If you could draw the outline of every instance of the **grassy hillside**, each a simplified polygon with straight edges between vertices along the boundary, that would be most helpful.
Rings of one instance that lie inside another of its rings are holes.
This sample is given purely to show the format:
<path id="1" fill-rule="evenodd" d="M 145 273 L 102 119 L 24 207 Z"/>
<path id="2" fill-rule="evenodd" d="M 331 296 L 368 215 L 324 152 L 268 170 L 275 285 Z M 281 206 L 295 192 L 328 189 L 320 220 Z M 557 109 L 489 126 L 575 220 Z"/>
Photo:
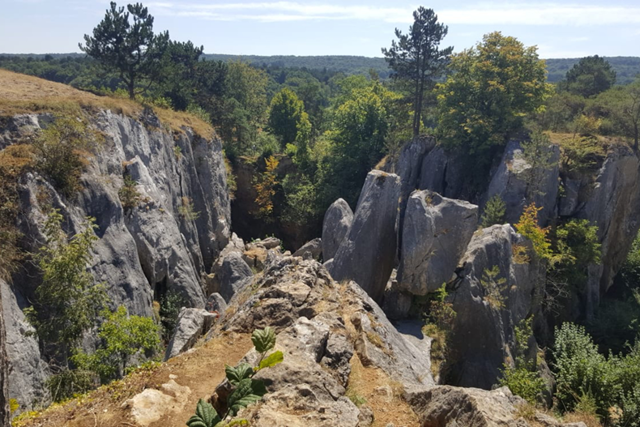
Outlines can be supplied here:
<path id="1" fill-rule="evenodd" d="M 627 84 L 633 81 L 636 76 L 640 73 L 640 57 L 604 57 L 611 65 L 617 74 L 617 84 Z M 572 66 L 578 62 L 580 58 L 570 58 L 566 59 L 547 59 L 548 78 L 549 82 L 555 83 L 563 79 L 566 73 Z"/>

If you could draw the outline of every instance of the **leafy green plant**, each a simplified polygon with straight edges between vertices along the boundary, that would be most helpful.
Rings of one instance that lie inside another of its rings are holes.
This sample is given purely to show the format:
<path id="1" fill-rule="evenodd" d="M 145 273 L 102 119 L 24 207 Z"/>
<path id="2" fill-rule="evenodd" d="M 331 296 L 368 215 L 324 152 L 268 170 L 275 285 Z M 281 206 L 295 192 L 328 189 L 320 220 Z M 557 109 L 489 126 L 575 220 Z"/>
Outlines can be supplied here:
<path id="1" fill-rule="evenodd" d="M 136 190 L 137 183 L 130 175 L 126 174 L 124 177 L 124 182 L 123 186 L 119 189 L 118 194 L 120 200 L 122 205 L 125 210 L 135 208 L 139 203 L 141 198 L 140 193 Z"/>
<path id="2" fill-rule="evenodd" d="M 534 405 L 538 402 L 545 389 L 545 383 L 537 370 L 537 360 L 527 360 L 526 353 L 529 347 L 528 344 L 529 339 L 532 335 L 532 318 L 528 319 L 524 319 L 514 328 L 515 334 L 515 349 L 514 366 L 505 366 L 502 372 L 503 377 L 500 380 L 500 386 L 508 386 L 513 393 L 525 399 L 529 404 Z"/>
<path id="3" fill-rule="evenodd" d="M 552 255 L 551 244 L 547 236 L 549 231 L 548 228 L 543 228 L 538 225 L 538 212 L 543 208 L 537 208 L 534 203 L 530 203 L 524 210 L 518 222 L 515 226 L 516 230 L 523 236 L 527 238 L 532 242 L 534 251 L 537 256 L 542 259 L 550 259 Z"/>
<path id="4" fill-rule="evenodd" d="M 184 298 L 177 292 L 173 290 L 169 290 L 160 298 L 159 311 L 159 316 L 162 329 L 162 335 L 164 340 L 167 341 L 170 339 L 177 324 L 177 318 L 182 307 L 186 305 Z"/>
<path id="5" fill-rule="evenodd" d="M 503 224 L 506 210 L 506 206 L 504 202 L 500 196 L 496 194 L 488 200 L 485 206 L 481 219 L 481 227 L 486 228 L 496 224 Z"/>
<path id="6" fill-rule="evenodd" d="M 506 278 L 499 276 L 501 272 L 498 266 L 494 265 L 491 269 L 484 269 L 482 277 L 480 281 L 484 289 L 484 300 L 490 304 L 494 308 L 499 310 L 505 308 L 505 297 L 501 294 L 504 292 L 506 283 Z"/>
<path id="7" fill-rule="evenodd" d="M 44 229 L 45 243 L 36 255 L 38 266 L 42 272 L 42 282 L 35 292 L 35 300 L 33 306 L 24 310 L 28 321 L 33 325 L 39 337 L 46 345 L 55 347 L 59 350 L 59 354 L 65 361 L 72 354 L 83 334 L 97 323 L 100 311 L 106 306 L 107 297 L 103 284 L 94 284 L 93 276 L 86 269 L 92 258 L 91 249 L 98 238 L 93 231 L 96 227 L 93 218 L 87 218 L 84 224 L 84 229 L 69 240 L 62 227 L 63 216 L 56 210 L 52 210 L 46 221 Z"/>
<path id="8" fill-rule="evenodd" d="M 446 283 L 443 283 L 441 287 L 435 292 L 428 295 L 429 304 L 428 310 L 425 314 L 426 323 L 423 329 L 423 333 L 433 339 L 431 346 L 431 363 L 432 373 L 436 375 L 440 374 L 444 366 L 446 359 L 449 343 L 455 320 L 457 314 L 453 307 L 452 303 L 447 301 L 448 293 L 446 289 Z"/>
<path id="9" fill-rule="evenodd" d="M 283 353 L 279 351 L 270 352 L 275 347 L 276 341 L 275 330 L 269 327 L 261 330 L 255 330 L 252 335 L 252 340 L 255 349 L 259 356 L 256 366 L 252 366 L 247 363 L 243 363 L 235 367 L 225 366 L 226 377 L 232 388 L 225 410 L 220 411 L 225 414 L 221 416 L 211 404 L 200 399 L 197 406 L 195 414 L 185 423 L 190 427 L 225 427 L 248 424 L 247 420 L 239 419 L 233 419 L 241 409 L 259 401 L 266 393 L 266 388 L 263 381 L 252 378 L 259 370 L 275 366 L 283 361 Z"/>
<path id="10" fill-rule="evenodd" d="M 112 312 L 105 310 L 102 314 L 105 319 L 99 329 L 98 336 L 102 341 L 101 346 L 92 354 L 86 354 L 83 350 L 78 350 L 72 359 L 75 365 L 82 369 L 96 372 L 100 377 L 102 383 L 106 384 L 112 380 L 122 378 L 129 364 L 131 356 L 138 354 L 152 354 L 159 349 L 159 328 L 154 322 L 152 318 L 137 316 L 130 316 L 124 306 L 120 306 L 116 311 Z"/>
<path id="11" fill-rule="evenodd" d="M 181 217 L 185 219 L 190 221 L 194 221 L 199 218 L 201 212 L 195 211 L 194 205 L 192 201 L 189 197 L 182 197 L 182 205 L 178 207 L 178 211 Z"/>
<path id="12" fill-rule="evenodd" d="M 176 145 L 174 145 L 173 150 L 175 157 L 178 161 L 180 161 L 182 157 L 182 149 L 180 146 Z"/>

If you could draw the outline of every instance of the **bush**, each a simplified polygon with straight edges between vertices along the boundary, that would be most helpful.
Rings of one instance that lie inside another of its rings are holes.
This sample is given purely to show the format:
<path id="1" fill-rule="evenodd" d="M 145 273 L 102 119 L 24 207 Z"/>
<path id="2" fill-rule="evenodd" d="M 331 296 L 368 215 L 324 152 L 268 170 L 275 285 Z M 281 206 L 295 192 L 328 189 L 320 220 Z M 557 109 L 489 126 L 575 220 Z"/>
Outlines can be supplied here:
<path id="1" fill-rule="evenodd" d="M 130 316 L 124 306 L 120 306 L 116 311 L 112 312 L 105 310 L 102 314 L 105 320 L 99 329 L 98 336 L 102 341 L 100 346 L 94 353 L 89 355 L 80 349 L 73 357 L 73 361 L 80 369 L 95 372 L 100 376 L 101 382 L 105 384 L 113 380 L 122 378 L 129 363 L 132 355 L 152 356 L 159 348 L 159 328 L 150 317 Z"/>
<path id="2" fill-rule="evenodd" d="M 57 374 L 53 375 L 46 381 L 46 385 L 50 392 L 51 396 L 53 402 L 60 402 L 95 389 L 98 384 L 97 376 L 94 372 L 82 370 L 64 370 Z"/>
<path id="3" fill-rule="evenodd" d="M 582 286 L 586 281 L 588 277 L 587 272 L 587 267 L 591 264 L 597 264 L 600 262 L 601 248 L 597 234 L 598 230 L 598 226 L 591 226 L 588 220 L 584 219 L 581 220 L 573 219 L 561 225 L 556 229 L 554 242 L 555 252 L 551 262 L 553 276 L 558 281 L 572 285 L 577 288 Z"/>
<path id="4" fill-rule="evenodd" d="M 563 411 L 573 411 L 585 395 L 594 400 L 599 416 L 606 418 L 610 407 L 614 406 L 620 386 L 617 382 L 615 365 L 603 355 L 599 353 L 597 347 L 583 327 L 568 323 L 564 323 L 555 333 L 555 344 L 553 352 L 557 386 L 556 396 Z"/>
<path id="5" fill-rule="evenodd" d="M 500 196 L 496 194 L 488 200 L 485 206 L 481 219 L 481 227 L 486 228 L 496 224 L 503 224 L 504 222 L 506 207 L 505 203 Z"/>
<path id="6" fill-rule="evenodd" d="M 134 208 L 138 206 L 141 197 L 139 192 L 137 190 L 137 182 L 127 174 L 124 177 L 124 182 L 123 186 L 119 189 L 118 194 L 120 200 L 122 205 L 125 210 L 129 210 Z"/>
<path id="7" fill-rule="evenodd" d="M 162 337 L 167 342 L 170 340 L 176 326 L 179 313 L 182 307 L 184 307 L 186 303 L 183 297 L 177 291 L 170 290 L 161 297 L 159 315 L 162 328 Z"/>
<path id="8" fill-rule="evenodd" d="M 58 117 L 51 125 L 44 130 L 33 145 L 36 156 L 36 167 L 53 182 L 54 186 L 66 196 L 70 197 L 80 190 L 80 176 L 87 163 L 88 150 L 93 146 L 97 139 L 97 134 L 89 130 L 86 122 L 80 120 L 73 117 Z"/>
<path id="9" fill-rule="evenodd" d="M 505 297 L 501 294 L 505 291 L 506 285 L 506 277 L 499 277 L 500 273 L 499 266 L 495 265 L 490 269 L 484 269 L 482 277 L 480 280 L 484 290 L 484 295 L 483 299 L 492 307 L 498 310 L 505 308 Z"/>
<path id="10" fill-rule="evenodd" d="M 537 256 L 542 259 L 550 259 L 552 255 L 550 243 L 547 236 L 549 229 L 538 226 L 538 212 L 543 208 L 537 208 L 534 203 L 530 203 L 525 209 L 515 227 L 518 232 L 532 242 L 534 251 Z"/>

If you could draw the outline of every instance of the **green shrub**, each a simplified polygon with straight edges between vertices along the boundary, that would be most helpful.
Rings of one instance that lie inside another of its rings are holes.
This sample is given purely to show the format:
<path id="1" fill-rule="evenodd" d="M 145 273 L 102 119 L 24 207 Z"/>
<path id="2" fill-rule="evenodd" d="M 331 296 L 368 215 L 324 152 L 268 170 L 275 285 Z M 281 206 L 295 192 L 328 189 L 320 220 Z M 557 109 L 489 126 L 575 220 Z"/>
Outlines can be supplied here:
<path id="1" fill-rule="evenodd" d="M 486 228 L 496 224 L 503 224 L 505 218 L 506 206 L 504 202 L 500 196 L 496 194 L 488 200 L 485 206 L 481 219 L 481 227 Z"/>
<path id="2" fill-rule="evenodd" d="M 46 382 L 46 385 L 49 390 L 53 402 L 60 402 L 95 389 L 99 383 L 97 376 L 94 372 L 83 370 L 75 370 L 63 369 L 60 373 L 52 375 Z"/>
<path id="3" fill-rule="evenodd" d="M 45 222 L 44 235 L 47 240 L 36 255 L 38 266 L 42 273 L 42 284 L 36 288 L 34 305 L 24 310 L 28 321 L 33 325 L 40 339 L 46 344 L 57 348 L 62 358 L 66 360 L 73 352 L 83 334 L 97 323 L 100 311 L 104 308 L 107 298 L 103 284 L 95 284 L 93 277 L 86 267 L 92 260 L 91 248 L 98 238 L 94 232 L 94 218 L 87 218 L 84 224 L 84 229 L 69 240 L 62 228 L 63 217 L 57 210 L 53 210 Z"/>
<path id="4" fill-rule="evenodd" d="M 74 117 L 58 117 L 50 126 L 45 129 L 34 143 L 33 146 L 36 157 L 36 168 L 51 180 L 54 186 L 66 196 L 70 197 L 80 190 L 80 176 L 87 163 L 88 151 L 97 141 L 97 134 L 89 129 L 87 123 Z"/>
<path id="5" fill-rule="evenodd" d="M 198 219 L 200 215 L 200 212 L 196 211 L 193 203 L 190 197 L 182 197 L 182 204 L 178 208 L 178 212 L 182 218 L 190 221 L 194 221 Z"/>
<path id="6" fill-rule="evenodd" d="M 252 378 L 259 370 L 275 366 L 283 361 L 283 354 L 280 350 L 268 354 L 275 347 L 276 341 L 275 331 L 270 326 L 262 330 L 255 330 L 252 335 L 252 340 L 255 349 L 260 357 L 255 367 L 244 362 L 236 367 L 226 366 L 225 370 L 226 376 L 232 388 L 225 406 L 217 410 L 210 404 L 200 399 L 197 405 L 196 412 L 186 423 L 188 427 L 208 427 L 238 425 L 247 421 L 234 418 L 241 409 L 260 400 L 266 393 L 266 388 L 263 381 Z"/>
<path id="7" fill-rule="evenodd" d="M 137 182 L 128 174 L 124 176 L 124 182 L 123 186 L 119 189 L 118 194 L 119 198 L 124 209 L 127 210 L 137 207 L 139 203 L 141 198 L 140 193 L 136 190 Z"/>
<path id="8" fill-rule="evenodd" d="M 160 308 L 159 313 L 162 330 L 162 337 L 167 342 L 169 341 L 176 327 L 179 313 L 182 307 L 186 306 L 186 302 L 182 296 L 177 292 L 169 289 L 160 299 Z"/>
<path id="9" fill-rule="evenodd" d="M 606 418 L 610 407 L 614 406 L 620 387 L 617 379 L 615 363 L 599 353 L 597 347 L 583 327 L 568 323 L 564 323 L 555 333 L 555 344 L 553 352 L 557 386 L 556 396 L 563 411 L 573 411 L 584 396 L 590 396 L 595 402 L 598 415 Z"/>
<path id="10" fill-rule="evenodd" d="M 159 328 L 150 317 L 130 316 L 124 306 L 120 306 L 116 311 L 112 312 L 105 310 L 102 314 L 105 319 L 99 329 L 98 336 L 102 341 L 100 347 L 92 354 L 87 354 L 81 350 L 77 351 L 72 359 L 75 365 L 84 370 L 96 372 L 100 377 L 102 383 L 105 384 L 113 380 L 122 378 L 129 364 L 131 356 L 138 355 L 153 355 L 159 348 L 160 341 L 159 336 Z"/>
<path id="11" fill-rule="evenodd" d="M 484 269 L 482 277 L 480 281 L 484 289 L 484 295 L 483 299 L 492 307 L 499 310 L 505 308 L 505 298 L 502 293 L 505 291 L 507 281 L 505 277 L 499 277 L 501 272 L 498 266 L 494 265 L 491 269 Z"/>
<path id="12" fill-rule="evenodd" d="M 550 259 L 552 255 L 551 244 L 547 236 L 549 231 L 548 228 L 543 228 L 538 225 L 538 212 L 543 208 L 537 208 L 534 202 L 526 206 L 518 222 L 515 226 L 516 230 L 523 236 L 529 239 L 532 243 L 535 254 L 541 259 Z"/>
<path id="13" fill-rule="evenodd" d="M 554 253 L 551 264 L 551 274 L 556 282 L 568 284 L 577 290 L 582 288 L 588 277 L 587 267 L 591 264 L 596 264 L 600 263 L 601 247 L 597 234 L 598 226 L 591 226 L 588 220 L 572 219 L 556 228 L 554 242 Z"/>

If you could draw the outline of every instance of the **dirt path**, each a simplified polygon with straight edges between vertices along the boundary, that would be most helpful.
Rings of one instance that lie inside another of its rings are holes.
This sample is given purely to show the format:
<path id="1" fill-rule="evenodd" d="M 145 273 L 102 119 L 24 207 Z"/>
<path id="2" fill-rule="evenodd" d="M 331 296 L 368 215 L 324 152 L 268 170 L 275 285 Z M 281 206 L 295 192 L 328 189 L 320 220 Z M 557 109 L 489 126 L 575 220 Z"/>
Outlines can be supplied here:
<path id="1" fill-rule="evenodd" d="M 179 385 L 189 387 L 192 391 L 184 408 L 178 412 L 172 413 L 161 420 L 150 425 L 150 427 L 184 427 L 185 423 L 194 412 L 198 399 L 210 397 L 215 387 L 224 379 L 224 364 L 235 365 L 252 346 L 249 334 L 223 334 L 189 353 L 173 359 L 151 371 L 144 371 L 133 374 L 123 380 L 103 387 L 85 396 L 62 405 L 55 405 L 34 418 L 15 424 L 19 427 L 135 427 L 128 410 L 122 407 L 124 402 L 143 390 L 149 388 L 158 388 L 170 380 L 170 375 L 175 376 L 175 380 Z"/>

